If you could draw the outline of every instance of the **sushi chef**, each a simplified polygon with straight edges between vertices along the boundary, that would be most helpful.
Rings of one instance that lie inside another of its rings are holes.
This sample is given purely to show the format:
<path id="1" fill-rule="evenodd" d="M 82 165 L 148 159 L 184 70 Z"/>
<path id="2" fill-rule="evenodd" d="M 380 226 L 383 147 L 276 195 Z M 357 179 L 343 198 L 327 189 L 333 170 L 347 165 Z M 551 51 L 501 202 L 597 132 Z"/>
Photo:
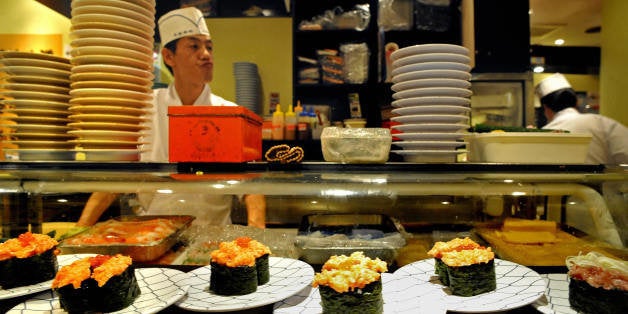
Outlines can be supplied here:
<path id="1" fill-rule="evenodd" d="M 168 12 L 158 19 L 159 34 L 161 38 L 163 62 L 173 75 L 174 80 L 167 88 L 155 89 L 154 94 L 150 130 L 144 141 L 151 144 L 151 149 L 142 154 L 141 160 L 152 162 L 168 162 L 168 106 L 193 105 L 236 106 L 236 104 L 212 93 L 209 84 L 213 78 L 213 43 L 205 20 L 201 11 L 193 7 L 186 7 Z M 237 199 L 231 195 L 217 195 L 194 193 L 174 193 L 170 194 L 154 193 L 138 193 L 139 214 L 161 215 L 166 214 L 191 215 L 196 217 L 195 223 L 222 225 L 231 224 L 231 209 Z M 89 198 L 76 226 L 88 226 L 97 222 L 100 216 L 119 195 L 103 192 L 95 192 Z M 248 225 L 264 228 L 265 224 L 265 215 L 266 207 L 264 195 L 250 194 L 242 197 L 247 209 Z"/>
<path id="2" fill-rule="evenodd" d="M 557 73 L 542 80 L 536 87 L 536 93 L 543 107 L 544 113 L 549 122 L 542 129 L 555 129 L 566 130 L 572 133 L 583 133 L 593 135 L 585 162 L 592 164 L 605 164 L 612 165 L 628 163 L 628 128 L 619 122 L 599 114 L 581 113 L 577 110 L 577 97 L 574 90 L 564 75 Z"/>

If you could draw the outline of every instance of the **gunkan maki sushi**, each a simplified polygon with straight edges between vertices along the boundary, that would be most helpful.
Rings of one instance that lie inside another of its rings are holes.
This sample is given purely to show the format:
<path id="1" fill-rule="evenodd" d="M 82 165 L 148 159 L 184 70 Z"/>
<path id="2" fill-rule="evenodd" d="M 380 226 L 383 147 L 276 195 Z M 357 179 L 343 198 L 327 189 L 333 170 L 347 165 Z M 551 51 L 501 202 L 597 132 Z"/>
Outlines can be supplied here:
<path id="1" fill-rule="evenodd" d="M 364 255 L 362 251 L 356 251 L 349 256 L 341 255 L 333 255 L 324 264 L 320 273 L 316 273 L 312 285 L 319 288 L 323 313 L 381 313 L 383 309 L 381 274 L 387 271 L 387 263 L 378 258 L 372 259 Z"/>
<path id="2" fill-rule="evenodd" d="M 100 312 L 109 312 L 121 310 L 131 305 L 141 292 L 136 279 L 131 257 L 118 254 L 113 256 L 105 255 L 98 255 L 81 259 L 61 268 L 52 283 L 52 289 L 58 296 L 62 308 L 71 313 Z"/>
<path id="3" fill-rule="evenodd" d="M 270 278 L 269 265 L 269 261 L 270 249 L 264 245 L 248 237 L 240 237 L 232 241 L 219 243 L 219 249 L 211 252 L 210 290 L 220 295 L 243 295 L 257 291 L 257 286 L 268 282 Z"/>
<path id="4" fill-rule="evenodd" d="M 431 250 L 428 251 L 428 255 L 432 256 L 434 258 L 435 266 L 435 272 L 438 276 L 440 281 L 445 285 L 449 285 L 449 277 L 447 271 L 447 267 L 442 261 L 442 254 L 447 252 L 467 250 L 472 249 L 478 248 L 481 246 L 479 244 L 467 237 L 463 238 L 455 238 L 449 241 L 445 242 L 439 241 L 435 243 Z"/>
<path id="5" fill-rule="evenodd" d="M 0 286 L 5 289 L 29 285 L 45 281 L 54 278 L 58 268 L 57 257 L 58 251 L 57 247 L 58 243 L 55 239 L 47 235 L 27 232 L 15 238 L 10 239 L 0 244 Z"/>
<path id="6" fill-rule="evenodd" d="M 566 262 L 568 268 L 569 284 L 569 301 L 571 308 L 581 313 L 598 313 L 602 314 L 619 313 L 628 313 L 628 261 L 622 261 L 605 256 L 597 252 L 590 252 L 587 254 L 567 257 Z"/>
<path id="7" fill-rule="evenodd" d="M 489 248 L 482 247 L 473 249 L 447 252 L 443 253 L 441 259 L 447 269 L 448 285 L 453 295 L 462 296 L 473 296 L 487 292 L 492 291 L 496 289 L 496 279 L 494 259 L 494 252 Z"/>

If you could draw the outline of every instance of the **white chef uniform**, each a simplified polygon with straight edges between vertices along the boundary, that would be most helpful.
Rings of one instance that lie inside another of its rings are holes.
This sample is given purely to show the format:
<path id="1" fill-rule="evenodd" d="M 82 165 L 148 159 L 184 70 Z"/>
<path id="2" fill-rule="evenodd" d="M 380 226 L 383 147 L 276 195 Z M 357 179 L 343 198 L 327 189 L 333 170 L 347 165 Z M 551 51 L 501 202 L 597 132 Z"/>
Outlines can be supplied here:
<path id="1" fill-rule="evenodd" d="M 174 191 L 174 194 L 150 193 L 139 193 L 138 198 L 141 208 L 138 214 L 159 215 L 191 215 L 196 217 L 195 223 L 204 223 L 222 225 L 231 224 L 230 211 L 233 206 L 234 199 L 233 195 L 216 195 L 197 193 L 182 193 Z M 154 90 L 153 108 L 151 108 L 149 128 L 144 141 L 150 144 L 149 150 L 142 153 L 141 160 L 152 162 L 168 162 L 168 106 L 181 106 L 182 103 L 172 83 L 168 87 Z M 211 93 L 210 86 L 206 85 L 200 96 L 196 100 L 193 105 L 236 106 L 236 104 Z"/>

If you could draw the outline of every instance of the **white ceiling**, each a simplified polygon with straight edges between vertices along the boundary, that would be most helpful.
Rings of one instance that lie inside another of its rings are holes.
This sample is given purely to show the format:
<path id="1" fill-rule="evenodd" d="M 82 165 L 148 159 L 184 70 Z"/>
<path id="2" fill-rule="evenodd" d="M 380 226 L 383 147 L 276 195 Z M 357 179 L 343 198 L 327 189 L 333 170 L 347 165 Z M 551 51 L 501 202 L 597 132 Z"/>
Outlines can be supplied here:
<path id="1" fill-rule="evenodd" d="M 531 44 L 535 45 L 554 46 L 554 39 L 561 38 L 565 40 L 564 46 L 577 46 L 600 47 L 600 33 L 586 33 L 587 29 L 601 26 L 601 14 L 602 0 L 530 0 L 530 5 L 531 13 L 530 18 Z"/>

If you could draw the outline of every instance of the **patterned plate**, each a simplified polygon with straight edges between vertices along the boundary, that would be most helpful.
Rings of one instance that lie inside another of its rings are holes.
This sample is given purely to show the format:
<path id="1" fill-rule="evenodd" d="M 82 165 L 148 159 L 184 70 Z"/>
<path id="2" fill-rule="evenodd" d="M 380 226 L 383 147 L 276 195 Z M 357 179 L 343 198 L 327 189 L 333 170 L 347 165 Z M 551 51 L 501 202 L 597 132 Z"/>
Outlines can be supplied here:
<path id="1" fill-rule="evenodd" d="M 274 303 L 285 299 L 300 291 L 311 284 L 314 275 L 314 271 L 312 267 L 306 263 L 298 260 L 278 257 L 269 257 L 270 275 L 270 281 L 264 285 L 258 286 L 257 291 L 249 294 L 237 296 L 223 296 L 215 294 L 209 290 L 209 285 L 211 270 L 210 266 L 198 268 L 188 273 L 190 276 L 184 283 L 191 285 L 186 297 L 182 298 L 176 305 L 187 310 L 202 312 L 212 312 L 242 310 L 258 307 Z"/>

